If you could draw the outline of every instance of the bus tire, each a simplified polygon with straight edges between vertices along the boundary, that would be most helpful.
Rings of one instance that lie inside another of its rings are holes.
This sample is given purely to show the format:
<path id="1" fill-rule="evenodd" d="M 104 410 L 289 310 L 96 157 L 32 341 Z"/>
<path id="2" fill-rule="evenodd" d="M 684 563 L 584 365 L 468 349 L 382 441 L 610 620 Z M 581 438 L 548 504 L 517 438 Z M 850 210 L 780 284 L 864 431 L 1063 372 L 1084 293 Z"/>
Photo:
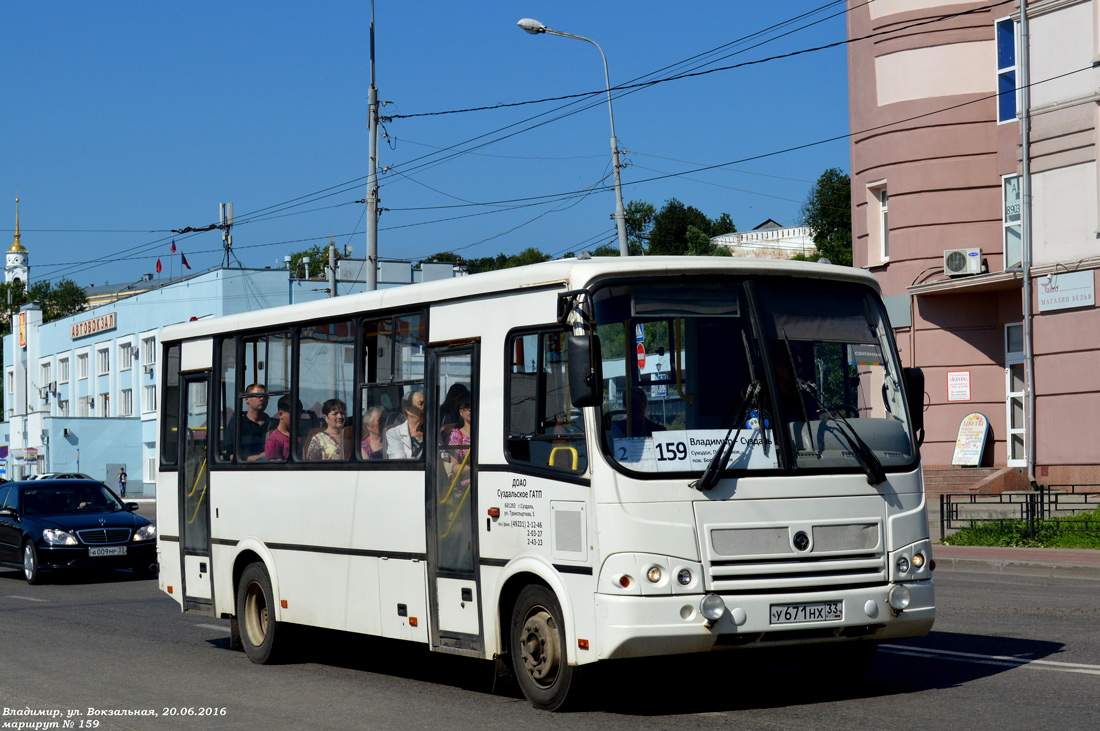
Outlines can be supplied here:
<path id="1" fill-rule="evenodd" d="M 513 609 L 510 628 L 510 652 L 516 679 L 525 697 L 537 708 L 552 711 L 560 709 L 565 702 L 576 679 L 577 668 L 569 665 L 566 641 L 560 605 L 554 593 L 544 585 L 528 585 L 520 592 Z"/>
<path id="2" fill-rule="evenodd" d="M 282 623 L 275 621 L 275 603 L 270 578 L 266 567 L 263 563 L 257 562 L 247 566 L 241 576 L 238 586 L 236 608 L 242 646 L 247 656 L 255 664 L 272 664 L 277 662 L 282 650 L 281 634 L 284 634 Z"/>

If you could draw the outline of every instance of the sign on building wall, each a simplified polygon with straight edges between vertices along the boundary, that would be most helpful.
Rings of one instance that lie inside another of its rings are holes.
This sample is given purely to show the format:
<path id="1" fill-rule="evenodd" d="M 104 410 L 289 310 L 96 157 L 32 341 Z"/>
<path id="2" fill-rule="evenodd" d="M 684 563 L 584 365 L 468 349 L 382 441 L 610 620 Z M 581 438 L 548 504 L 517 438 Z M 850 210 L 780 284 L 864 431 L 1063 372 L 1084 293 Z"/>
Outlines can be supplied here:
<path id="1" fill-rule="evenodd" d="M 971 401 L 971 376 L 970 371 L 954 371 L 952 372 L 947 372 L 947 398 L 948 402 Z"/>
<path id="2" fill-rule="evenodd" d="M 965 416 L 960 425 L 952 461 L 952 466 L 979 466 L 987 439 L 989 428 L 988 418 L 979 413 L 972 413 Z"/>
<path id="3" fill-rule="evenodd" d="M 116 313 L 111 313 L 95 318 L 75 323 L 71 325 L 71 338 L 73 340 L 116 328 Z"/>
<path id="4" fill-rule="evenodd" d="M 20 347 L 25 348 L 27 343 L 26 330 L 26 312 L 19 312 L 19 343 Z"/>
<path id="5" fill-rule="evenodd" d="M 1053 273 L 1038 279 L 1038 310 L 1042 312 L 1090 306 L 1095 306 L 1094 273 L 1091 269 L 1087 271 Z"/>

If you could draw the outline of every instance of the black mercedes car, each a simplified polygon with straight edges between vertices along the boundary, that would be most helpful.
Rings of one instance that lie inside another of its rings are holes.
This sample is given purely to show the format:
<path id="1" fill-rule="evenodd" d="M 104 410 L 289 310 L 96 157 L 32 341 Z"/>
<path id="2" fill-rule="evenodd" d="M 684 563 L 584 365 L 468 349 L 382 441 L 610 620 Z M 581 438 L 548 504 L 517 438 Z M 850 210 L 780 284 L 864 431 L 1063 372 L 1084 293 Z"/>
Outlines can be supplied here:
<path id="1" fill-rule="evenodd" d="M 133 514 L 138 508 L 137 503 L 123 503 L 105 484 L 92 480 L 66 479 L 62 480 L 46 479 L 0 484 L 0 564 L 21 567 L 28 583 L 35 584 L 41 581 L 43 570 L 92 568 L 96 569 L 131 568 L 137 578 L 149 578 L 156 574 L 156 527 L 146 518 Z"/>

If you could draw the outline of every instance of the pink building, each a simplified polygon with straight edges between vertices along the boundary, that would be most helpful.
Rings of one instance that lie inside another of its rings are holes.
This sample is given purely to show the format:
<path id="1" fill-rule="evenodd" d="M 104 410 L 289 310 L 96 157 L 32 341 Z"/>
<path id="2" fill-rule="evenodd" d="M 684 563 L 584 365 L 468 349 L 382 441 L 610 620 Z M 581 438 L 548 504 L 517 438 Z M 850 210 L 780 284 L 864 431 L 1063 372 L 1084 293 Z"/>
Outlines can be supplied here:
<path id="1" fill-rule="evenodd" d="M 1025 486 L 1029 480 L 1049 486 L 1100 485 L 1100 438 L 1094 437 L 1093 420 L 1100 416 L 1100 311 L 1096 304 L 1096 271 L 1100 264 L 1097 146 L 1100 63 L 1100 0 L 1050 0 L 1001 3 L 932 0 L 880 0 L 867 4 L 850 0 L 848 30 L 854 263 L 873 272 L 882 284 L 904 362 L 924 368 L 926 379 L 926 438 L 922 451 L 926 467 L 950 466 L 961 419 L 975 411 L 987 416 L 991 430 L 982 465 L 1002 470 L 993 481 L 1001 487 Z"/>

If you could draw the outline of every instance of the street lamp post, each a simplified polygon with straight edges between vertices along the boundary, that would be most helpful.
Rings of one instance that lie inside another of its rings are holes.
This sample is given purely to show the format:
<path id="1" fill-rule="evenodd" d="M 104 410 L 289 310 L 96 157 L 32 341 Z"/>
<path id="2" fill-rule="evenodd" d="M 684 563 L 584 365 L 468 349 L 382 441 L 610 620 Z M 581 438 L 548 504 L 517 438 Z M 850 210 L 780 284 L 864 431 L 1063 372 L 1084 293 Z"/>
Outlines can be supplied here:
<path id="1" fill-rule="evenodd" d="M 610 82 L 606 57 L 599 44 L 588 38 L 547 28 L 543 23 L 533 19 L 525 18 L 518 21 L 518 25 L 526 32 L 536 35 L 545 33 L 553 35 L 585 41 L 595 46 L 599 51 L 603 60 L 605 75 L 611 131 L 611 146 L 613 163 L 614 185 L 616 197 L 616 210 L 614 217 L 616 221 L 619 241 L 620 254 L 623 258 L 629 255 L 626 232 L 625 218 L 620 179 L 620 163 L 619 150 L 615 133 Z"/>

